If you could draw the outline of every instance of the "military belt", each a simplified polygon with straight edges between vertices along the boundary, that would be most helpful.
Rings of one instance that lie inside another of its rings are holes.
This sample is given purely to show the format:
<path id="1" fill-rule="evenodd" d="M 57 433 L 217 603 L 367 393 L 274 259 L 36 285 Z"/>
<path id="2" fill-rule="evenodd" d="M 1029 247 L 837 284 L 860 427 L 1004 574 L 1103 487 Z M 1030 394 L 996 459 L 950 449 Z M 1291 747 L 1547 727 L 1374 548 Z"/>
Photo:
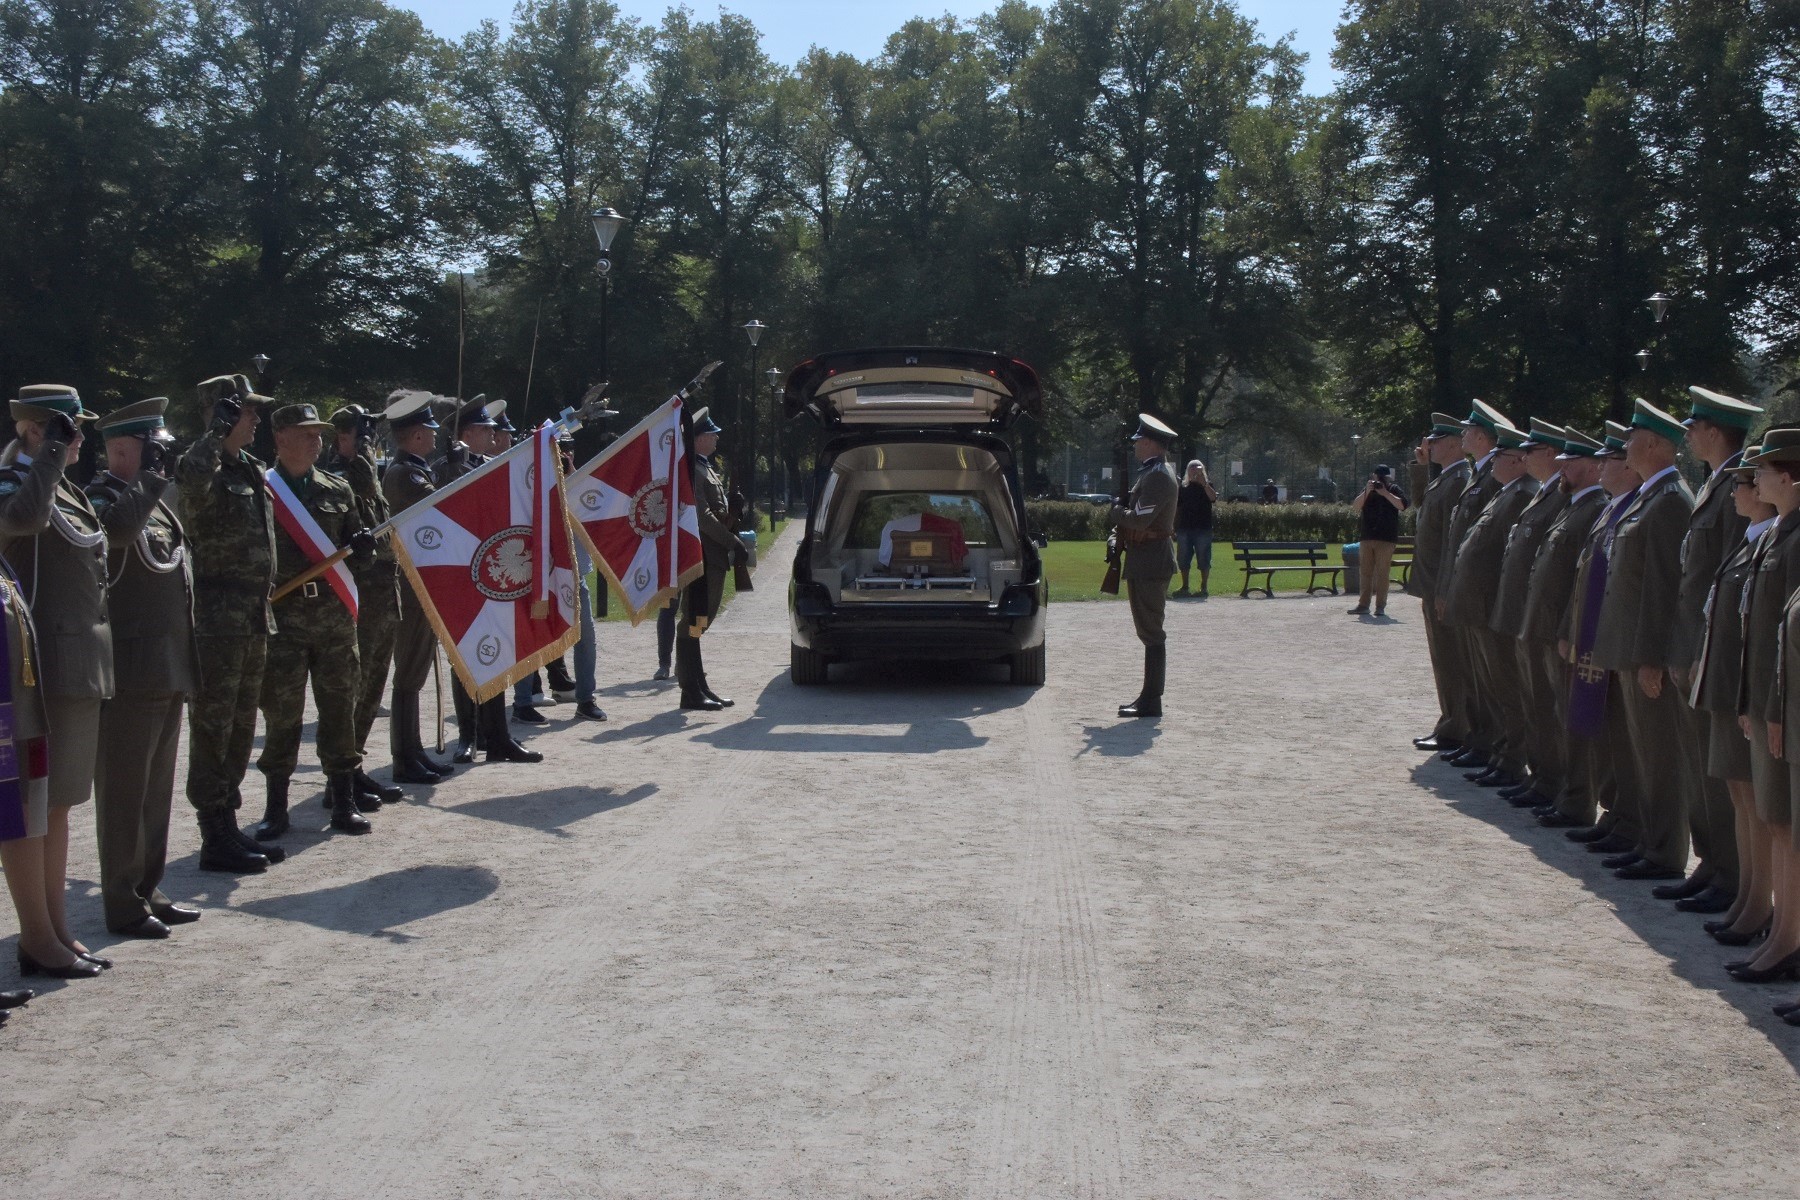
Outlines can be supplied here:
<path id="1" fill-rule="evenodd" d="M 240 595 L 267 598 L 273 594 L 274 587 L 272 583 L 258 584 L 245 581 L 212 579 L 201 577 L 195 581 L 196 589 L 205 591 L 235 593 Z"/>

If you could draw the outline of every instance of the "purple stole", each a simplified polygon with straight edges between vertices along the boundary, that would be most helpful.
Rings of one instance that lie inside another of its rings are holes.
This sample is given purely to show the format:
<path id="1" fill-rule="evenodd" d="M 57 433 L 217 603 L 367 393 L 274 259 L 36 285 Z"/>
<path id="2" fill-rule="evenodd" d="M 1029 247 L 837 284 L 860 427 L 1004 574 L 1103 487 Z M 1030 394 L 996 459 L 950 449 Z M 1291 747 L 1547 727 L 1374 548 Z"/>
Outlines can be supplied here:
<path id="1" fill-rule="evenodd" d="M 0 842 L 25 837 L 26 827 L 20 747 L 15 737 L 15 713 L 13 700 L 10 652 L 5 636 L 0 633 Z M 12 582 L 10 569 L 5 569 L 5 581 L 0 583 L 0 620 L 21 621 L 24 615 L 12 611 L 15 604 L 20 602 L 19 595 Z"/>
<path id="2" fill-rule="evenodd" d="M 1636 498 L 1639 488 L 1620 496 L 1603 518 L 1604 531 L 1591 559 L 1575 650 L 1576 660 L 1570 676 L 1567 728 L 1576 736 L 1591 738 L 1599 736 L 1603 729 L 1606 704 L 1608 671 L 1594 663 L 1592 650 L 1597 637 L 1601 607 L 1607 584 L 1611 530 Z"/>

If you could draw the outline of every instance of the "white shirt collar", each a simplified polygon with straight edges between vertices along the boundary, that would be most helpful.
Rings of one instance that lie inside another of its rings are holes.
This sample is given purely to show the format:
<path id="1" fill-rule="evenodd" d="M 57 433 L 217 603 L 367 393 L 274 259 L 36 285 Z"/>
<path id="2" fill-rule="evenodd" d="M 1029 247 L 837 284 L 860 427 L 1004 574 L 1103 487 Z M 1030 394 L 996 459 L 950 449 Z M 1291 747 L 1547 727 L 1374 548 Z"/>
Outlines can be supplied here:
<path id="1" fill-rule="evenodd" d="M 1590 493 L 1602 490 L 1600 484 L 1593 484 L 1573 494 L 1570 499 L 1571 506 Z"/>
<path id="2" fill-rule="evenodd" d="M 1478 471 L 1488 464 L 1498 452 L 1497 446 L 1494 450 L 1490 450 L 1486 455 L 1475 461 L 1474 465 L 1474 469 Z"/>
<path id="3" fill-rule="evenodd" d="M 1646 491 L 1663 478 L 1677 471 L 1676 465 L 1670 465 L 1643 482 L 1640 488 L 1640 492 Z"/>
<path id="4" fill-rule="evenodd" d="M 30 466 L 34 460 L 31 456 L 22 450 L 17 453 L 15 461 L 18 466 Z"/>
<path id="5" fill-rule="evenodd" d="M 1779 520 L 1779 516 L 1750 524 L 1746 530 L 1746 541 L 1753 543 L 1767 530 Z"/>

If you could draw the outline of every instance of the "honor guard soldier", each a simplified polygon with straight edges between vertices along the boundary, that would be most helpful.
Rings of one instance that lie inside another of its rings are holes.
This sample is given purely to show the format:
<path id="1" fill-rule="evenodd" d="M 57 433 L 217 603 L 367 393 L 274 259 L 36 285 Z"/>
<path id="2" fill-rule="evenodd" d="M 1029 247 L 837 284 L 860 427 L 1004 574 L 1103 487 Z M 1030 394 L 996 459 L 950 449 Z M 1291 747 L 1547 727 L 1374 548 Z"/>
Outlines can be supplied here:
<path id="1" fill-rule="evenodd" d="M 317 714 L 316 745 L 327 780 L 325 795 L 332 828 L 351 834 L 367 834 L 371 825 L 361 813 L 381 808 L 378 795 L 357 795 L 356 774 L 362 763 L 354 738 L 359 676 L 355 578 L 343 563 L 285 594 L 276 604 L 278 628 L 270 642 L 261 695 L 266 740 L 257 764 L 267 780 L 267 811 L 253 833 L 258 841 L 273 841 L 288 830 L 289 784 L 297 763 L 309 675 Z M 265 476 L 277 517 L 277 580 L 287 584 L 343 547 L 351 549 L 353 559 L 372 559 L 377 541 L 365 525 L 351 485 L 317 468 L 325 434 L 334 431 L 311 404 L 292 404 L 276 410 L 271 417 L 276 445 L 276 465 Z"/>
<path id="2" fill-rule="evenodd" d="M 1563 451 L 1557 458 L 1566 499 L 1561 512 L 1545 534 L 1533 559 L 1518 633 L 1528 660 L 1536 660 L 1531 672 L 1533 704 L 1536 712 L 1532 790 L 1546 801 L 1533 811 L 1542 825 L 1575 827 L 1594 821 L 1585 743 L 1571 737 L 1568 728 L 1568 664 L 1558 649 L 1575 585 L 1579 557 L 1607 498 L 1599 484 L 1601 443 L 1573 429 L 1566 429 L 1563 438 Z"/>
<path id="3" fill-rule="evenodd" d="M 744 562 L 748 554 L 733 530 L 725 479 L 712 459 L 722 431 L 705 407 L 696 410 L 692 417 L 693 447 L 692 463 L 694 492 L 703 553 L 704 570 L 684 591 L 675 647 L 676 676 L 680 689 L 679 708 L 686 710 L 715 711 L 733 705 L 733 701 L 713 693 L 706 678 L 699 639 L 719 611 L 727 568 Z"/>
<path id="4" fill-rule="evenodd" d="M 1495 597 L 1500 587 L 1504 553 L 1510 535 L 1538 491 L 1538 484 L 1526 471 L 1526 435 L 1508 424 L 1494 426 L 1495 450 L 1489 461 L 1489 472 L 1498 489 L 1467 528 L 1458 547 L 1445 596 L 1445 620 L 1459 631 L 1469 651 L 1473 671 L 1469 698 L 1473 736 L 1482 747 L 1488 764 L 1464 775 L 1484 787 L 1503 787 L 1520 781 L 1525 769 L 1522 747 L 1509 740 L 1507 714 L 1517 704 L 1521 683 L 1517 676 L 1513 638 L 1496 633 L 1490 623 Z"/>
<path id="5" fill-rule="evenodd" d="M 1595 663 L 1618 674 L 1631 751 L 1645 789 L 1639 796 L 1640 828 L 1635 860 L 1618 863 L 1620 878 L 1660 880 L 1684 876 L 1689 849 L 1688 812 L 1698 802 L 1691 765 L 1699 758 L 1693 727 L 1686 719 L 1671 679 L 1681 575 L 1680 552 L 1695 501 L 1678 472 L 1675 461 L 1687 430 L 1670 415 L 1639 398 L 1635 406 L 1625 450 L 1627 464 L 1643 480 L 1633 501 L 1620 515 L 1609 536 L 1607 581 L 1593 653 Z"/>
<path id="6" fill-rule="evenodd" d="M 1480 691 L 1481 651 L 1471 627 L 1449 619 L 1448 604 L 1463 540 L 1502 485 L 1492 476 L 1501 428 L 1515 428 L 1502 413 L 1477 398 L 1467 419 L 1461 422 L 1461 450 L 1473 462 L 1469 479 L 1452 508 L 1447 522 L 1441 570 L 1434 607 L 1444 631 L 1456 650 L 1455 700 L 1459 708 L 1459 722 L 1465 731 L 1461 752 L 1448 757 L 1452 765 L 1468 770 L 1486 770 L 1494 751 L 1495 731 L 1489 726 L 1485 700 Z"/>
<path id="7" fill-rule="evenodd" d="M 187 797 L 196 810 L 202 836 L 199 866 L 203 870 L 238 873 L 259 872 L 286 856 L 279 846 L 262 847 L 238 827 L 236 812 L 242 805 L 241 784 L 249 763 L 270 635 L 276 626 L 269 600 L 275 571 L 275 526 L 262 464 L 247 452 L 269 398 L 253 392 L 245 375 L 217 376 L 198 385 L 196 394 L 210 421 L 207 431 L 182 457 L 176 469 L 180 513 L 189 537 L 194 578 L 196 640 L 201 684 L 190 706 Z"/>
<path id="8" fill-rule="evenodd" d="M 115 693 L 102 707 L 96 793 L 96 823 L 101 891 L 107 927 L 115 933 L 142 938 L 167 938 L 170 926 L 198 920 L 199 910 L 173 902 L 158 886 L 164 874 L 177 754 L 186 700 L 199 689 L 193 621 L 193 588 L 184 530 L 165 498 L 174 468 L 163 420 L 169 400 L 159 397 L 124 406 L 96 423 L 105 443 L 107 467 L 86 491 L 108 534 Z"/>
<path id="9" fill-rule="evenodd" d="M 1466 734 L 1460 697 L 1462 667 L 1456 639 L 1439 618 L 1436 605 L 1446 565 L 1450 516 L 1470 478 L 1471 466 L 1461 447 L 1462 424 L 1455 416 L 1435 412 L 1425 441 L 1430 464 L 1439 468 L 1439 473 L 1424 489 L 1418 511 L 1414 564 L 1407 581 L 1409 589 L 1420 596 L 1424 629 L 1440 707 L 1440 718 L 1430 733 L 1413 740 L 1417 749 L 1439 753 L 1448 759 L 1461 752 Z"/>
<path id="10" fill-rule="evenodd" d="M 1500 698 L 1506 739 L 1522 777 L 1500 793 L 1514 806 L 1535 808 L 1550 804 L 1561 787 L 1562 771 L 1554 757 L 1559 742 L 1547 721 L 1554 709 L 1548 681 L 1541 678 L 1537 648 L 1522 639 L 1529 585 L 1538 550 L 1568 503 L 1558 456 L 1565 450 L 1565 430 L 1534 417 L 1523 445 L 1525 472 L 1538 489 L 1506 538 L 1498 586 L 1489 618 L 1489 627 L 1512 657 L 1513 692 Z"/>
<path id="11" fill-rule="evenodd" d="M 37 692 L 42 698 L 51 740 L 48 770 L 48 806 L 42 851 L 44 902 L 56 937 L 62 944 L 43 962 L 20 950 L 20 971 L 77 977 L 97 974 L 104 964 L 89 955 L 68 927 L 65 900 L 70 808 L 86 802 L 92 791 L 102 703 L 114 693 L 114 679 L 107 597 L 107 535 L 86 497 L 64 473 L 83 442 L 79 423 L 95 419 L 72 386 L 54 384 L 25 386 L 10 406 L 17 436 L 0 455 L 0 554 L 10 565 L 33 619 L 40 651 L 32 665 Z M 65 950 L 76 958 L 66 965 L 61 961 Z"/>
<path id="12" fill-rule="evenodd" d="M 1739 870 L 1735 813 L 1726 781 L 1707 772 L 1706 762 L 1712 727 L 1711 715 L 1689 701 L 1704 634 L 1706 600 L 1724 562 L 1741 543 L 1748 521 L 1736 511 L 1733 468 L 1741 464 L 1748 432 L 1763 416 L 1762 408 L 1700 387 L 1690 387 L 1691 409 L 1686 425 L 1688 448 L 1710 472 L 1697 497 L 1682 546 L 1679 607 L 1672 633 L 1672 680 L 1700 754 L 1689 766 L 1694 777 L 1690 793 L 1697 802 L 1688 819 L 1696 863 L 1688 879 L 1652 888 L 1654 897 L 1679 901 L 1678 908 L 1709 913 L 1726 911 L 1736 894 Z"/>
<path id="13" fill-rule="evenodd" d="M 419 695 L 432 666 L 436 648 L 436 637 L 411 585 L 400 586 L 400 615 L 393 650 L 393 686 L 390 705 L 390 732 L 393 779 L 402 783 L 434 784 L 451 775 L 451 767 L 426 755 L 419 731 L 420 708 Z M 434 396 L 425 392 L 397 392 L 391 395 L 384 415 L 394 456 L 382 478 L 382 489 L 390 512 L 398 514 L 430 495 L 435 489 L 428 461 L 440 428 L 433 415 Z"/>
<path id="14" fill-rule="evenodd" d="M 455 762 L 472 762 L 475 749 L 485 750 L 485 762 L 537 763 L 542 761 L 543 754 L 526 749 L 512 737 L 507 717 L 507 700 L 503 693 L 476 704 L 458 679 L 452 679 L 459 730 L 459 742 Z M 446 486 L 481 467 L 498 451 L 497 424 L 487 409 L 486 397 L 480 396 L 461 406 L 452 421 L 456 437 L 436 472 L 439 487 Z"/>
<path id="15" fill-rule="evenodd" d="M 351 557 L 351 568 L 358 591 L 357 640 L 359 676 L 354 735 L 356 753 L 366 761 L 367 742 L 388 678 L 400 614 L 400 587 L 397 562 L 389 538 L 378 538 L 374 553 L 365 558 Z M 385 522 L 391 513 L 380 482 L 374 444 L 377 417 L 356 403 L 340 407 L 332 416 L 334 451 L 325 469 L 351 486 L 363 528 L 373 529 Z M 399 787 L 381 785 L 360 766 L 355 772 L 356 794 L 390 804 L 404 797 Z"/>
<path id="16" fill-rule="evenodd" d="M 1145 648 L 1143 686 L 1137 698 L 1117 710 L 1122 718 L 1160 717 L 1166 676 L 1167 655 L 1164 622 L 1169 583 L 1176 571 L 1173 536 L 1180 482 L 1163 456 L 1176 439 L 1175 431 L 1155 417 L 1140 413 L 1132 440 L 1137 466 L 1128 506 L 1115 504 L 1111 510 L 1112 536 L 1125 558 L 1119 575 L 1126 585 L 1129 607 L 1136 635 Z"/>

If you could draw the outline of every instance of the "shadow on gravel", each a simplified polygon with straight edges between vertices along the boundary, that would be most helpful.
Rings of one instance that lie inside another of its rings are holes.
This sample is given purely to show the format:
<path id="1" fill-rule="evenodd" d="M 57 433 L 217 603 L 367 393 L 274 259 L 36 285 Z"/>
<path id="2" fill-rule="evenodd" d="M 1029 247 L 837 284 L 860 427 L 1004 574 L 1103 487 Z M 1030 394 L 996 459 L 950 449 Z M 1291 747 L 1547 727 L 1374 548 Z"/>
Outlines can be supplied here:
<path id="1" fill-rule="evenodd" d="M 990 740 L 971 729 L 969 719 L 1022 706 L 1036 690 L 1011 686 L 1006 667 L 990 664 L 924 662 L 920 663 L 853 663 L 833 666 L 829 684 L 797 688 L 785 670 L 771 678 L 759 693 L 752 713 L 696 734 L 693 740 L 727 750 L 809 753 L 923 754 L 981 748 Z"/>
<path id="2" fill-rule="evenodd" d="M 1152 718 L 1134 719 L 1121 719 L 1114 725 L 1083 725 L 1084 745 L 1076 754 L 1077 758 L 1096 752 L 1103 757 L 1133 757 L 1147 752 L 1161 734 L 1160 721 Z"/>
<path id="3" fill-rule="evenodd" d="M 239 907 L 237 911 L 264 918 L 295 921 L 319 928 L 363 936 L 382 937 L 398 945 L 419 940 L 419 936 L 398 932 L 398 927 L 450 910 L 475 904 L 491 896 L 498 889 L 499 877 L 487 867 L 469 866 L 420 865 L 310 892 L 254 900 Z"/>
<path id="4" fill-rule="evenodd" d="M 567 828 L 586 819 L 633 804 L 658 792 L 657 785 L 645 783 L 620 794 L 604 788 L 571 787 L 550 791 L 511 796 L 491 796 L 458 805 L 442 806 L 441 811 L 537 830 L 561 838 L 574 837 Z"/>
<path id="5" fill-rule="evenodd" d="M 1773 1003 L 1795 999 L 1800 987 L 1792 983 L 1757 985 L 1736 983 L 1723 971 L 1723 963 L 1744 956 L 1745 948 L 1720 946 L 1701 929 L 1705 916 L 1678 911 L 1671 902 L 1654 899 L 1649 882 L 1620 880 L 1600 865 L 1600 858 L 1565 838 L 1563 829 L 1540 826 L 1527 810 L 1513 807 L 1494 793 L 1462 779 L 1460 771 L 1433 758 L 1412 769 L 1412 781 L 1460 812 L 1504 831 L 1542 862 L 1578 880 L 1587 891 L 1608 901 L 1618 918 L 1645 943 L 1668 959 L 1673 973 L 1693 986 L 1717 993 L 1741 1013 L 1749 1025 L 1765 1035 L 1800 1074 L 1800 1030 L 1787 1025 L 1769 1010 Z"/>

